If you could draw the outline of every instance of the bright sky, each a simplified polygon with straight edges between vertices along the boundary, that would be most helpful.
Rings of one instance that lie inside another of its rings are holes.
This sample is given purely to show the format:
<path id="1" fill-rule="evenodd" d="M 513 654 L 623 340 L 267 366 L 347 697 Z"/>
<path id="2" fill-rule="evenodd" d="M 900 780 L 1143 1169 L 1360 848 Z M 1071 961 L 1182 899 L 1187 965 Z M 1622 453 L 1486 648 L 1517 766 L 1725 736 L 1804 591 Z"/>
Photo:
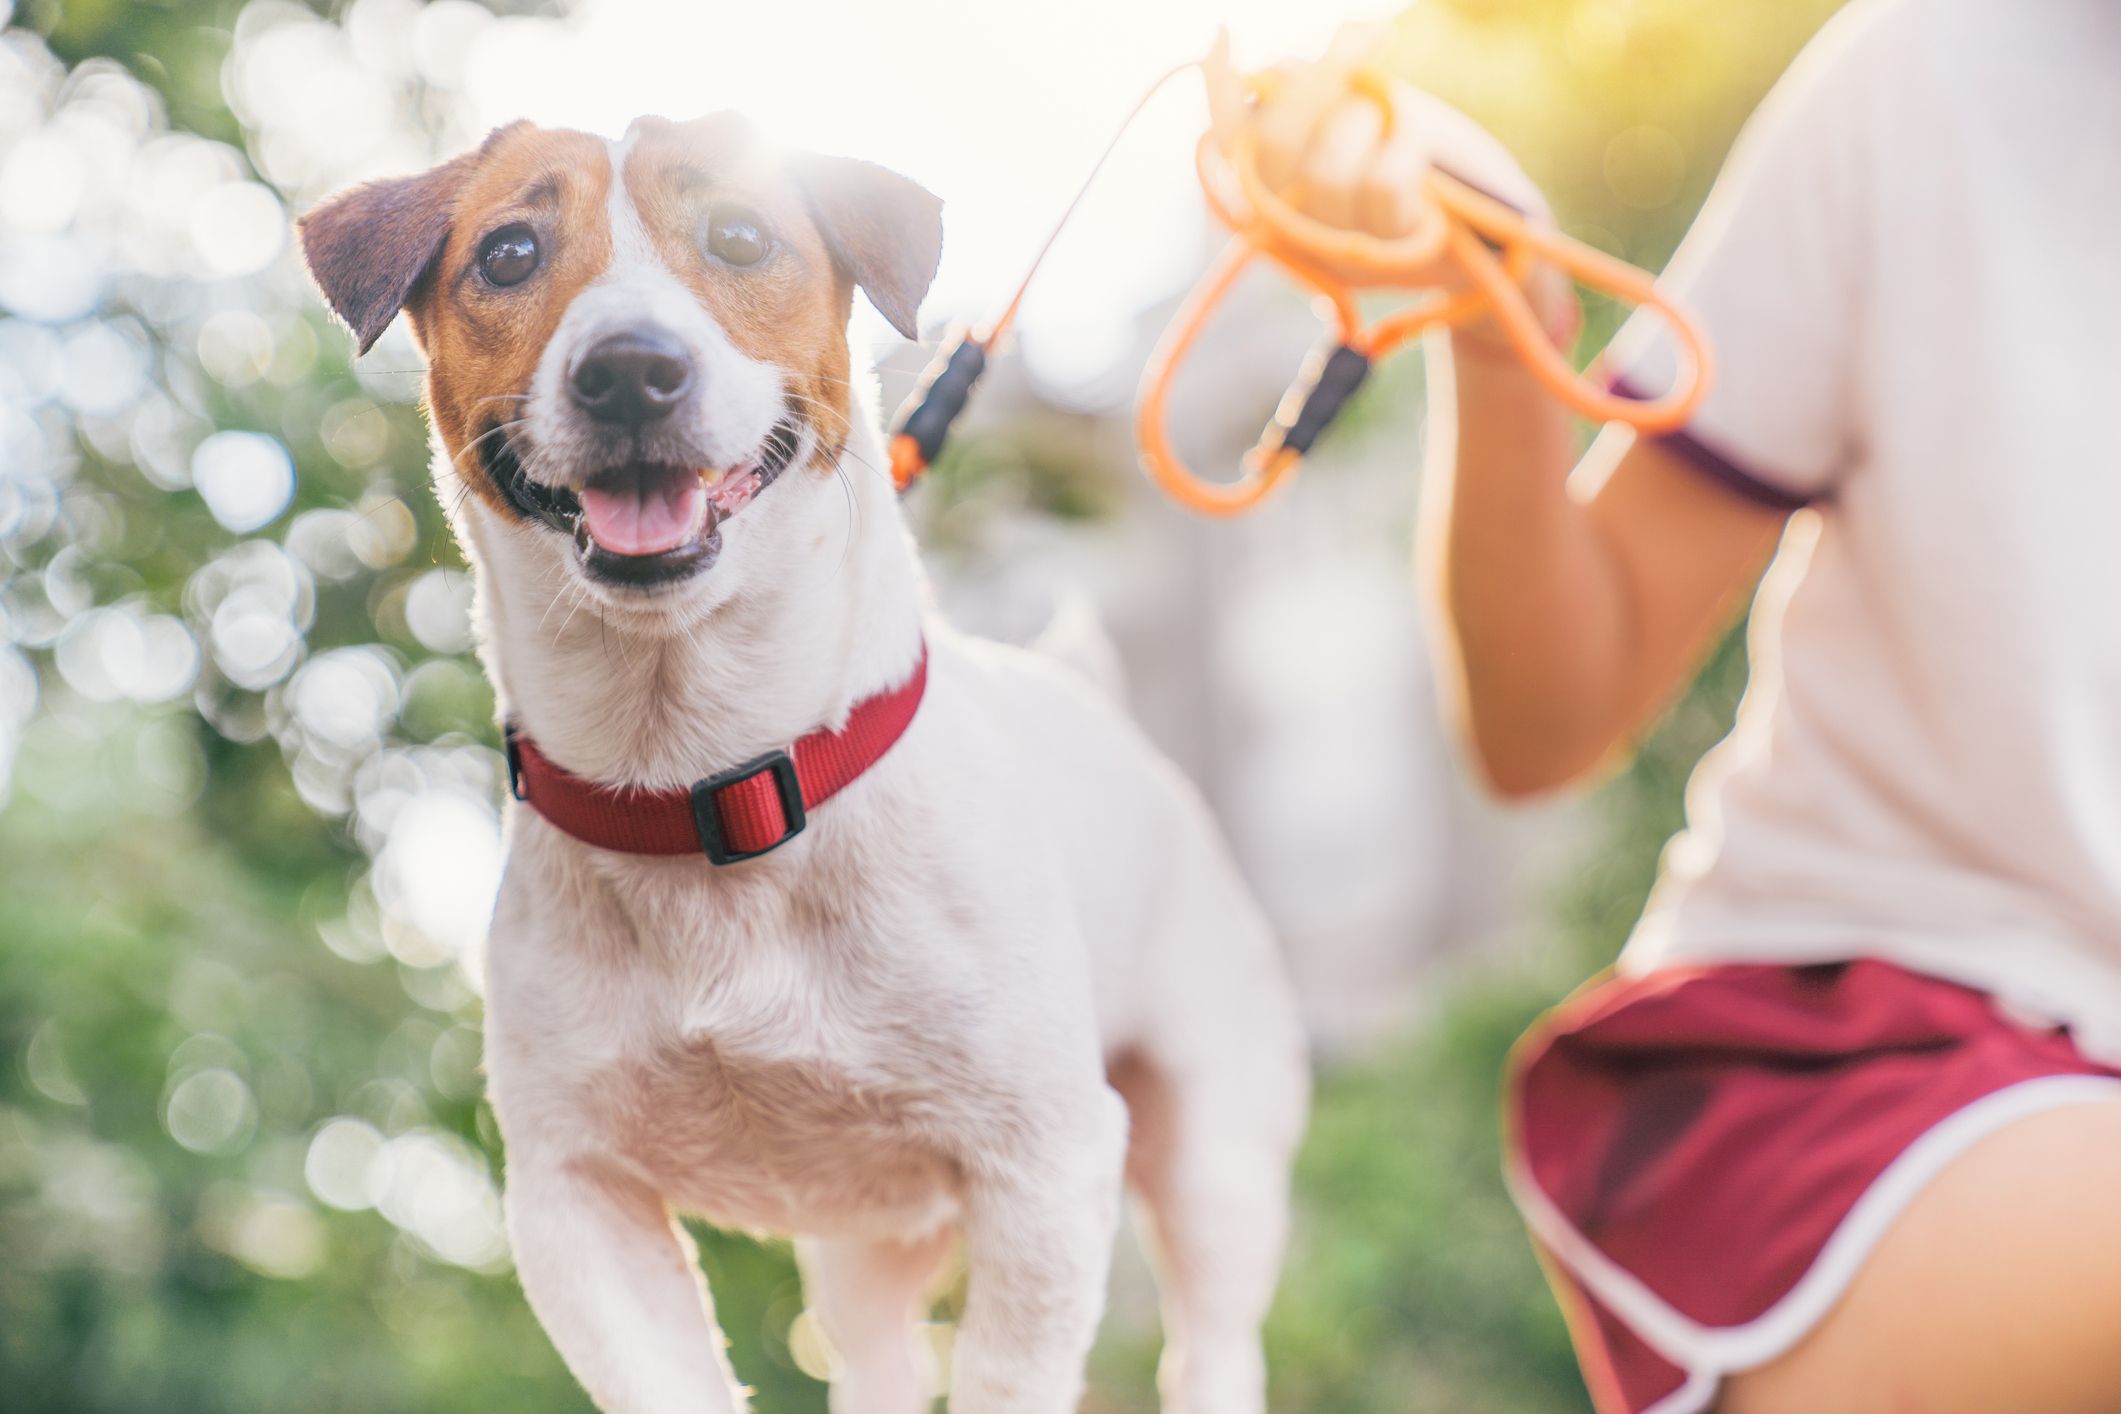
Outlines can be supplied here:
<path id="1" fill-rule="evenodd" d="M 918 179 L 946 200 L 944 265 L 927 313 L 978 320 L 995 311 L 1113 129 L 1149 82 L 1172 65 L 1205 52 L 1219 22 L 1231 26 L 1240 62 L 1251 66 L 1321 47 L 1336 23 L 1375 12 L 1280 0 L 944 0 L 785 0 L 748 5 L 687 0 L 585 0 L 566 24 L 508 20 L 482 33 L 469 55 L 463 81 L 477 117 L 492 124 L 521 116 L 615 135 L 642 112 L 681 118 L 728 107 L 747 111 L 784 142 L 873 159 Z M 1120 351 L 1131 316 L 1187 279 L 1203 246 L 1203 218 L 1191 170 L 1191 149 L 1206 120 L 1198 79 L 1178 79 L 1137 124 L 1045 269 L 1020 318 L 1024 352 L 1041 374 L 1065 383 L 1101 372 Z"/>

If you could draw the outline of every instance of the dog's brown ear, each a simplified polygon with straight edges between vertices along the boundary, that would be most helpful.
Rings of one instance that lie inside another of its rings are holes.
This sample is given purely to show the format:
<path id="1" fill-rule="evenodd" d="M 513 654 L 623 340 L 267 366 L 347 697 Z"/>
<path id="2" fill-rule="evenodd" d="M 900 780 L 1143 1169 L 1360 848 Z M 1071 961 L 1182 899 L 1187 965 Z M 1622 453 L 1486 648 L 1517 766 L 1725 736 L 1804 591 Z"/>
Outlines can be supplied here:
<path id="1" fill-rule="evenodd" d="M 886 168 L 853 159 L 808 154 L 794 160 L 795 170 L 836 261 L 898 332 L 910 340 L 917 337 L 917 313 L 938 268 L 942 244 L 941 201 L 920 185 Z"/>
<path id="2" fill-rule="evenodd" d="M 418 176 L 374 181 L 341 192 L 301 218 L 296 224 L 309 271 L 335 313 L 348 325 L 364 355 L 410 298 L 447 238 L 457 192 L 469 168 L 469 157 L 459 157 Z"/>

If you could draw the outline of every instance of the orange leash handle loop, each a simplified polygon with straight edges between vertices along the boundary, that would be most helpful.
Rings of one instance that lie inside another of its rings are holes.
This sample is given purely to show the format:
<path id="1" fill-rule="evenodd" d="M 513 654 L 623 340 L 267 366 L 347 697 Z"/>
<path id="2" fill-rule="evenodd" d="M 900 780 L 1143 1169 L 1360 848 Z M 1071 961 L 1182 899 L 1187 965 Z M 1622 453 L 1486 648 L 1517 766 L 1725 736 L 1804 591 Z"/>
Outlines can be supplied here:
<path id="1" fill-rule="evenodd" d="M 1143 469 L 1165 494 L 1183 507 L 1209 516 L 1235 516 L 1257 505 L 1302 458 L 1290 450 L 1256 447 L 1245 457 L 1243 474 L 1235 481 L 1217 484 L 1196 475 L 1171 446 L 1166 423 L 1166 407 L 1171 384 L 1214 310 L 1243 270 L 1260 253 L 1245 235 L 1234 236 L 1189 295 L 1149 357 L 1137 406 L 1136 432 Z"/>
<path id="2" fill-rule="evenodd" d="M 1291 389 L 1267 434 L 1244 458 L 1239 479 L 1211 482 L 1188 467 L 1170 445 L 1165 409 L 1173 379 L 1215 310 L 1250 260 L 1263 254 L 1331 304 L 1339 348 L 1331 358 L 1379 359 L 1433 325 L 1456 326 L 1490 312 L 1527 370 L 1550 396 L 1589 420 L 1624 423 L 1651 434 L 1673 431 L 1693 416 L 1713 376 L 1710 348 L 1697 325 L 1639 269 L 1530 221 L 1505 204 L 1438 170 L 1427 174 L 1414 231 L 1393 240 L 1327 226 L 1305 215 L 1260 177 L 1251 135 L 1242 133 L 1226 159 L 1205 136 L 1196 151 L 1196 169 L 1211 211 L 1237 234 L 1185 301 L 1147 363 L 1135 425 L 1144 469 L 1158 487 L 1184 508 L 1215 517 L 1251 510 L 1300 464 L 1316 436 L 1354 387 L 1345 376 L 1315 400 L 1303 381 Z M 1540 261 L 1555 266 L 1579 285 L 1655 311 L 1671 329 L 1680 349 L 1680 376 L 1672 392 L 1654 401 L 1626 397 L 1577 372 L 1535 312 L 1523 288 Z M 1423 290 L 1417 302 L 1364 327 L 1356 301 L 1357 289 Z M 1364 72 L 1353 86 L 1396 120 L 1388 80 Z M 1436 266 L 1447 259 L 1467 282 L 1456 291 L 1435 287 Z"/>
<path id="3" fill-rule="evenodd" d="M 1291 447 L 1274 435 L 1298 421 L 1308 379 L 1301 376 L 1284 397 L 1267 434 L 1243 457 L 1241 476 L 1230 482 L 1214 482 L 1195 473 L 1174 450 L 1168 432 L 1166 411 L 1172 382 L 1215 311 L 1249 263 L 1265 254 L 1333 304 L 1338 347 L 1374 356 L 1378 351 L 1365 339 L 1352 289 L 1309 262 L 1300 247 L 1261 244 L 1271 233 L 1259 224 L 1241 218 L 1237 202 L 1222 190 L 1212 139 L 1204 135 L 1196 149 L 1196 168 L 1212 212 L 1236 232 L 1176 312 L 1146 363 L 1137 403 L 1136 430 L 1140 460 L 1147 475 L 1172 501 L 1195 513 L 1217 517 L 1232 517 L 1254 508 L 1300 463 L 1309 446 Z M 1321 226 L 1327 237 L 1343 234 Z"/>

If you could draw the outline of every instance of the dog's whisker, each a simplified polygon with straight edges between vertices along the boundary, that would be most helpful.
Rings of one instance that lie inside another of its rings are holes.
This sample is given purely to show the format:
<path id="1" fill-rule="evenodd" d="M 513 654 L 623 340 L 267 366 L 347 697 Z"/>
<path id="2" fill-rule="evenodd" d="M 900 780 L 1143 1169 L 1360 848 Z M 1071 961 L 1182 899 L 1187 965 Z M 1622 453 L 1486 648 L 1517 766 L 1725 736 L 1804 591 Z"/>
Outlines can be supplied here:
<path id="1" fill-rule="evenodd" d="M 537 617 L 537 632 L 543 634 L 546 625 L 551 622 L 551 612 L 560 605 L 560 601 L 568 592 L 568 584 L 560 583 L 559 592 L 545 601 L 545 612 Z M 554 636 L 554 642 L 560 642 L 559 636 Z"/>
<path id="2" fill-rule="evenodd" d="M 575 609 L 579 607 L 578 592 L 572 584 L 564 582 L 558 586 L 558 591 L 549 601 L 538 627 L 538 632 L 543 632 L 553 612 L 564 602 L 569 606 L 569 614 L 552 636 L 551 641 L 554 646 L 558 646 Z"/>
<path id="3" fill-rule="evenodd" d="M 834 416 L 844 415 L 845 410 L 798 392 L 792 392 L 787 395 L 791 402 L 799 407 Z M 875 463 L 855 452 L 843 441 L 836 455 L 848 457 L 874 471 L 882 471 Z"/>
<path id="4" fill-rule="evenodd" d="M 574 619 L 587 601 L 587 594 L 578 590 L 572 590 L 570 596 L 573 600 L 568 614 L 554 635 L 555 647 L 564 638 Z M 604 619 L 600 614 L 597 619 L 601 626 Z"/>
<path id="5" fill-rule="evenodd" d="M 835 577 L 844 573 L 851 556 L 860 516 L 860 509 L 854 487 L 841 458 L 835 457 L 833 463 L 834 476 L 842 488 L 845 517 L 845 529 L 842 552 L 835 570 Z"/>
<path id="6" fill-rule="evenodd" d="M 506 434 L 519 427 L 527 425 L 530 420 L 527 416 L 502 421 L 471 439 L 450 458 L 451 466 L 461 473 L 463 458 L 477 449 L 490 438 L 501 436 L 505 439 Z"/>
<path id="7" fill-rule="evenodd" d="M 471 491 L 470 482 L 461 480 L 453 502 L 446 507 L 446 516 L 453 524 L 460 517 Z"/>

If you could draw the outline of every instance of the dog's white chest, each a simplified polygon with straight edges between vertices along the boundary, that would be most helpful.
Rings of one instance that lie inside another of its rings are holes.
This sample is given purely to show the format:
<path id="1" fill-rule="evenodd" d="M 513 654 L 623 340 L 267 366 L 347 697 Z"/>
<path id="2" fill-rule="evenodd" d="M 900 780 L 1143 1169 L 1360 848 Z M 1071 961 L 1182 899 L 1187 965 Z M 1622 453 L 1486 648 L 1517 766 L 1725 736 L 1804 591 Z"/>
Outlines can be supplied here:
<path id="1" fill-rule="evenodd" d="M 791 1232 L 909 1231 L 937 1226 L 955 1216 L 957 1194 L 951 1165 L 933 1135 L 923 1135 L 907 1117 L 934 1106 L 929 1083 L 896 1074 L 887 1057 L 830 1055 L 779 1039 L 768 1049 L 724 1044 L 710 1028 L 622 1060 L 613 1078 L 615 1141 L 676 1205 L 725 1225 Z"/>
<path id="2" fill-rule="evenodd" d="M 728 1226 L 817 1234 L 932 1229 L 956 1215 L 957 1184 L 946 1140 L 965 1048 L 954 1032 L 946 987 L 900 949 L 889 968 L 876 967 L 875 918 L 858 927 L 841 918 L 794 925 L 785 910 L 759 917 L 702 914 L 696 902 L 669 898 L 633 914 L 650 922 L 588 945 L 548 926 L 532 948 L 544 961 L 519 967 L 495 961 L 493 1030 L 509 1053 L 494 1075 L 499 1088 L 541 1096 L 534 1108 L 595 1135 L 595 1146 L 620 1159 L 677 1207 Z M 572 966 L 553 966 L 563 949 Z"/>

